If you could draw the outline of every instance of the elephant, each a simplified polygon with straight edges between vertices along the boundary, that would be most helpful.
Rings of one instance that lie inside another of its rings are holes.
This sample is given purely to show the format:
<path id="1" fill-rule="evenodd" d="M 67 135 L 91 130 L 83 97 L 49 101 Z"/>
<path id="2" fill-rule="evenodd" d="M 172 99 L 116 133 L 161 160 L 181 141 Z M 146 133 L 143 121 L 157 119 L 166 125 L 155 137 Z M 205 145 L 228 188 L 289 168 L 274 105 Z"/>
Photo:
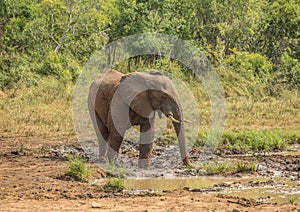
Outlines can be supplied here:
<path id="1" fill-rule="evenodd" d="M 154 140 L 154 122 L 156 113 L 161 119 L 162 113 L 171 120 L 176 133 L 179 145 L 180 154 L 183 162 L 187 167 L 190 163 L 186 147 L 184 127 L 184 121 L 182 107 L 179 101 L 177 92 L 171 80 L 159 71 L 150 71 L 149 73 L 141 72 L 135 72 L 128 74 L 124 74 L 115 70 L 111 70 L 99 77 L 92 82 L 90 86 L 88 98 L 88 105 L 89 111 L 97 137 L 99 145 L 99 152 L 100 158 L 107 158 L 111 162 L 116 158 L 125 134 L 126 130 L 133 126 L 140 126 L 139 154 L 138 167 L 141 169 L 149 169 Z"/>

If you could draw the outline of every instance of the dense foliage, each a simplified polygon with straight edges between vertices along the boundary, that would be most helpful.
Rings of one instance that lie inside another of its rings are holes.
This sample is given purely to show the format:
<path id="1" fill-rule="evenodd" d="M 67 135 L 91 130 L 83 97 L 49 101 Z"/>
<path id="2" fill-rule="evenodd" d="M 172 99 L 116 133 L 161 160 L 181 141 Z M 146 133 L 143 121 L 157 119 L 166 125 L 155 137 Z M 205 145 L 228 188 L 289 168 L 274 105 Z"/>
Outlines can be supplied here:
<path id="1" fill-rule="evenodd" d="M 255 79 L 271 94 L 277 93 L 272 87 L 281 84 L 300 89 L 300 47 L 300 0 L 201 0 L 191 0 L 187 1 L 175 0 L 1 0 L 0 5 L 0 89 L 11 88 L 23 84 L 31 85 L 36 84 L 41 76 L 51 75 L 65 81 L 75 81 L 83 66 L 92 54 L 109 42 L 130 35 L 146 32 L 156 32 L 174 35 L 191 42 L 204 52 L 220 72 L 221 76 L 229 79 L 242 77 L 242 79 L 251 82 Z"/>

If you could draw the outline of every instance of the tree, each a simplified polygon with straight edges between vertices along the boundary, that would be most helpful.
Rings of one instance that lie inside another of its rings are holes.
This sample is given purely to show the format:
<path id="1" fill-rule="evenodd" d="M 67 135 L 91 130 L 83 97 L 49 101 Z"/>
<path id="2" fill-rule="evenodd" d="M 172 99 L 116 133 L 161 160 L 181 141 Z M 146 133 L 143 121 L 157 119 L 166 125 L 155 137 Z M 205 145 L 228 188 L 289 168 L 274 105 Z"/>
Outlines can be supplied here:
<path id="1" fill-rule="evenodd" d="M 260 52 L 266 55 L 271 58 L 274 63 L 280 63 L 282 54 L 289 48 L 291 49 L 291 56 L 295 58 L 300 58 L 300 51 L 299 47 L 300 41 L 300 33 L 299 29 L 300 23 L 300 0 L 274 0 L 268 4 L 268 5 L 265 9 L 265 14 L 261 23 L 261 35 L 257 46 L 261 46 Z"/>
<path id="2" fill-rule="evenodd" d="M 0 33 L 2 31 L 0 50 L 1 59 L 0 57 L 1 77 L 2 79 L 0 87 L 12 86 L 16 83 L 28 82 L 31 78 L 40 74 L 49 75 L 54 75 L 59 78 L 68 79 L 76 79 L 84 63 L 88 60 L 92 53 L 101 48 L 109 40 L 106 31 L 110 20 L 106 13 L 107 6 L 104 1 L 92 0 L 26 0 L 6 0 L 0 2 L 1 6 L 0 12 L 3 17 L 3 23 L 0 27 Z"/>

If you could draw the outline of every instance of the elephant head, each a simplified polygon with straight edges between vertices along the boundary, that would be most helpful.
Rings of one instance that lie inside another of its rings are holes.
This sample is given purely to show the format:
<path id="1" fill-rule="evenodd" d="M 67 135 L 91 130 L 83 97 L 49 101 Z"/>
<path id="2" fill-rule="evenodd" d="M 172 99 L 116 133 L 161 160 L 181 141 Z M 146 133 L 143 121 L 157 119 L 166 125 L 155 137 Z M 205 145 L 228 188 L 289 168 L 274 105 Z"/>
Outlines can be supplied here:
<path id="1" fill-rule="evenodd" d="M 154 112 L 156 110 L 161 118 L 162 113 L 171 120 L 173 124 L 174 128 L 176 132 L 179 144 L 180 152 L 182 159 L 185 165 L 189 165 L 190 164 L 187 153 L 184 129 L 184 121 L 183 116 L 182 107 L 179 101 L 177 92 L 171 80 L 159 72 L 155 71 L 151 71 L 150 73 L 136 72 L 128 75 L 124 75 L 121 80 L 118 90 L 120 96 L 123 101 L 134 111 L 141 117 L 145 119 L 153 118 Z"/>

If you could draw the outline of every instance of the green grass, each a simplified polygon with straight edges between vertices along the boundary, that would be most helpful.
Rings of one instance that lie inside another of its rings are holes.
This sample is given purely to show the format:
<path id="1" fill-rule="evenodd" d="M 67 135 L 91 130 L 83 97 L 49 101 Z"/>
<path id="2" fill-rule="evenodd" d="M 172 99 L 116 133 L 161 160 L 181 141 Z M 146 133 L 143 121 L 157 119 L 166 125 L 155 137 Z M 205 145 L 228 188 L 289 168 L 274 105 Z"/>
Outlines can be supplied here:
<path id="1" fill-rule="evenodd" d="M 216 164 L 217 163 L 205 163 L 203 166 L 203 168 L 207 174 L 211 175 L 212 174 L 231 174 L 245 172 L 255 172 L 257 168 L 255 163 L 253 162 L 250 163 L 246 162 L 242 162 L 238 161 L 236 162 L 231 163 L 229 162 L 224 162 Z"/>
<path id="2" fill-rule="evenodd" d="M 239 132 L 227 132 L 223 134 L 221 145 L 230 148 L 235 148 L 247 150 L 260 151 L 265 151 L 284 150 L 286 149 L 288 144 L 291 142 L 288 135 L 284 135 L 277 131 L 243 131 Z"/>
<path id="3" fill-rule="evenodd" d="M 291 204 L 295 204 L 295 200 L 296 199 L 292 198 L 290 199 L 289 200 L 290 205 Z"/>
<path id="4" fill-rule="evenodd" d="M 68 167 L 67 174 L 77 181 L 86 182 L 88 181 L 90 176 L 91 176 L 91 170 L 89 164 L 85 163 L 83 157 L 78 155 L 72 156 L 71 154 L 68 158 Z"/>
<path id="5" fill-rule="evenodd" d="M 286 150 L 289 144 L 292 144 L 298 142 L 300 138 L 299 132 L 296 132 L 284 130 L 277 130 L 253 130 L 231 131 L 225 131 L 221 139 L 217 145 L 218 148 L 233 149 L 237 149 L 243 151 L 264 151 L 264 152 L 280 150 Z M 200 147 L 205 145 L 206 138 L 207 134 L 199 134 L 199 138 L 195 145 Z"/>
<path id="6" fill-rule="evenodd" d="M 235 169 L 236 173 L 245 172 L 255 172 L 257 171 L 257 167 L 255 163 L 254 162 L 248 163 L 244 163 L 239 161 L 235 163 L 236 167 Z"/>
<path id="7" fill-rule="evenodd" d="M 124 187 L 124 179 L 120 178 L 109 178 L 108 182 L 106 183 L 102 186 L 101 186 L 103 191 L 110 192 L 118 192 L 123 191 Z"/>

